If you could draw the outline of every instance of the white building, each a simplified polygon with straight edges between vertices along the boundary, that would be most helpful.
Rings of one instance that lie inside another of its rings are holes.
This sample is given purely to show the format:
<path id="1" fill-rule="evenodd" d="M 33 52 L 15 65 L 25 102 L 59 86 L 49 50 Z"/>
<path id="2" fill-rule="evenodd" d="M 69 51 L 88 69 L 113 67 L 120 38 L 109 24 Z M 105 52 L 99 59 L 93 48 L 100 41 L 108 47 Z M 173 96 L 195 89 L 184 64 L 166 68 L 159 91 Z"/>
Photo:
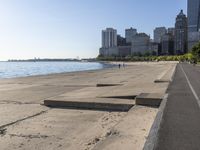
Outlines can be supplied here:
<path id="1" fill-rule="evenodd" d="M 131 54 L 134 55 L 138 53 L 143 54 L 147 53 L 151 53 L 155 52 L 157 55 L 158 51 L 158 44 L 151 41 L 150 36 L 146 35 L 148 34 L 142 33 L 138 33 L 140 34 L 136 34 L 133 38 L 132 43 Z"/>
<path id="2" fill-rule="evenodd" d="M 119 52 L 117 46 L 117 30 L 116 30 L 112 28 L 107 28 L 107 29 L 102 31 L 102 46 L 99 51 L 100 55 L 105 56 L 118 56 L 119 54 Z"/>
<path id="3" fill-rule="evenodd" d="M 133 38 L 137 33 L 137 29 L 129 28 L 131 29 L 126 29 L 125 31 L 125 35 L 126 41 L 127 43 L 131 43 Z"/>
<path id="4" fill-rule="evenodd" d="M 133 55 L 136 53 L 140 53 L 142 54 L 149 50 L 150 38 L 147 34 L 143 33 L 140 33 L 136 35 L 133 37 L 132 43 L 132 47 L 131 51 Z"/>
<path id="5" fill-rule="evenodd" d="M 117 45 L 117 30 L 116 30 L 112 28 L 107 28 L 107 29 L 102 31 L 102 48 L 110 48 L 118 46 Z"/>

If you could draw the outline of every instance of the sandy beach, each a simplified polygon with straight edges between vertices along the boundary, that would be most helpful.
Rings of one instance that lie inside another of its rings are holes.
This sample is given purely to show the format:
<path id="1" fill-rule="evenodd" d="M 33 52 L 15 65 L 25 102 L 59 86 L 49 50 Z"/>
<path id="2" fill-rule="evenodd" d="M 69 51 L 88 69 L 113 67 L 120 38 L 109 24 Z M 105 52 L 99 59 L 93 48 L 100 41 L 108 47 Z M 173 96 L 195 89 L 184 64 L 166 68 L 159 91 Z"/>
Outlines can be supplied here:
<path id="1" fill-rule="evenodd" d="M 143 147 L 159 108 L 135 105 L 135 100 L 124 98 L 128 96 L 136 96 L 142 93 L 165 93 L 171 79 L 176 66 L 176 62 L 142 62 L 138 63 L 126 63 L 126 67 L 120 69 L 117 67 L 100 70 L 66 73 L 8 79 L 0 79 L 0 144 L 1 150 L 9 150 L 13 149 L 20 150 L 71 150 L 122 150 L 141 150 Z M 84 102 L 119 103 L 130 103 L 134 106 L 130 110 L 124 111 L 95 110 L 79 109 L 55 108 L 45 106 L 43 101 L 48 99 L 78 101 Z M 113 84 L 113 86 L 106 86 L 98 87 L 97 84 Z M 155 83 L 155 80 L 163 80 L 165 82 Z"/>

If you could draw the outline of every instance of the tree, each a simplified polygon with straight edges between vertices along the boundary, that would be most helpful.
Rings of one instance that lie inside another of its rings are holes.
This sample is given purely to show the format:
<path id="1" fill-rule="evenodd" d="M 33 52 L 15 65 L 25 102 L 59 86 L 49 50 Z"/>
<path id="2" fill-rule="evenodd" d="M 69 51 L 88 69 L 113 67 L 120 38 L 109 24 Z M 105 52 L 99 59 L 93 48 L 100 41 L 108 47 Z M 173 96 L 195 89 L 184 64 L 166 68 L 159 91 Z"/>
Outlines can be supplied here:
<path id="1" fill-rule="evenodd" d="M 200 41 L 198 44 L 193 47 L 191 52 L 194 57 L 195 60 L 200 61 Z"/>

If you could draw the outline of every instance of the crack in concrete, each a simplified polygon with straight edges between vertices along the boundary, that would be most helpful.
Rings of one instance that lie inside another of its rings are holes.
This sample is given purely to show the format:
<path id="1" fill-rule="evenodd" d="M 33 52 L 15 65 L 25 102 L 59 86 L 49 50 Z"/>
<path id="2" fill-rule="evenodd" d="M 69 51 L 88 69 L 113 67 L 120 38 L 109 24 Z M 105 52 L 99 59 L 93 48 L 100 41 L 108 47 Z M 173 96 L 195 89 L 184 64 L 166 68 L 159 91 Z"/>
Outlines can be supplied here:
<path id="1" fill-rule="evenodd" d="M 46 111 L 42 111 L 33 115 L 23 118 L 13 122 L 11 122 L 7 124 L 0 126 L 0 131 L 5 129 L 5 128 L 15 124 L 23 121 L 29 119 L 33 118 L 42 114 L 46 113 L 48 110 L 44 110 Z"/>
<path id="2" fill-rule="evenodd" d="M 84 87 L 82 88 L 87 87 L 95 87 L 95 85 L 60 85 L 58 86 L 61 87 Z M 46 84 L 42 86 L 45 86 L 50 87 L 48 86 L 53 87 L 57 86 L 56 87 L 59 85 L 54 85 L 52 84 L 53 85 L 49 84 Z"/>
<path id="3" fill-rule="evenodd" d="M 0 104 L 14 104 L 18 105 L 29 104 L 36 104 L 40 105 L 40 103 L 26 102 L 13 101 L 7 100 L 2 100 L 1 99 Z"/>
<path id="4" fill-rule="evenodd" d="M 44 135 L 42 135 L 38 134 L 40 135 L 36 135 L 28 134 L 30 135 L 18 134 L 20 135 L 16 134 L 9 134 L 9 136 L 13 137 L 17 137 L 28 138 L 32 139 L 37 138 L 41 138 L 45 139 L 49 137 L 50 136 Z"/>

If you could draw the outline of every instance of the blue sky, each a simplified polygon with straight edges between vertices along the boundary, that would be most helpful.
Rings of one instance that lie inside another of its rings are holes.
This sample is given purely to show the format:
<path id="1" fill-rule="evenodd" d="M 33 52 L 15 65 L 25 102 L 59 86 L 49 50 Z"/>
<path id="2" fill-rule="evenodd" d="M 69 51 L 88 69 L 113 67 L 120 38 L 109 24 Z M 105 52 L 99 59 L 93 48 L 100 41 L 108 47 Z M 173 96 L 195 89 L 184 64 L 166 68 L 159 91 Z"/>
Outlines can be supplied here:
<path id="1" fill-rule="evenodd" d="M 75 58 L 78 56 L 82 58 L 96 57 L 98 54 L 98 50 L 101 45 L 101 30 L 107 27 L 112 27 L 117 29 L 119 34 L 124 35 L 124 29 L 131 27 L 137 28 L 139 32 L 145 32 L 152 35 L 155 27 L 160 26 L 173 27 L 175 22 L 175 17 L 182 8 L 186 14 L 187 0 L 0 0 L 0 60 L 15 59 L 27 59 L 36 57 L 45 58 Z"/>

